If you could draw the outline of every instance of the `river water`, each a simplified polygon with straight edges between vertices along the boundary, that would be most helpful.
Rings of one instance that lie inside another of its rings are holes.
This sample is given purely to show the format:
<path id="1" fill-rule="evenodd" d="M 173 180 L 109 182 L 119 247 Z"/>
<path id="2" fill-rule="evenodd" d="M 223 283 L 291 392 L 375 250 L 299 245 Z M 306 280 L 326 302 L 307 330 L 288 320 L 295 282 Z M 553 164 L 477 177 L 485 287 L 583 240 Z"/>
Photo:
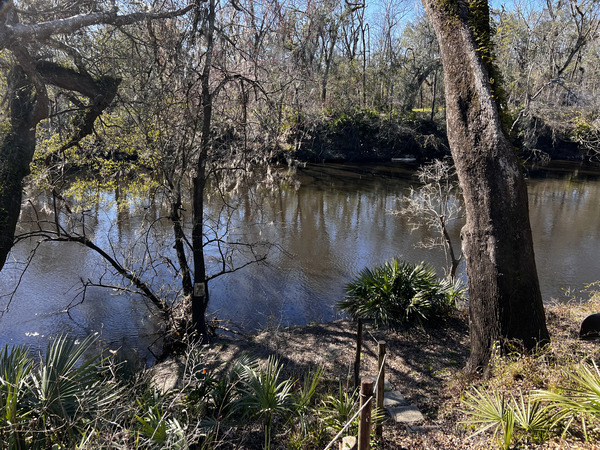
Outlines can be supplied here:
<path id="1" fill-rule="evenodd" d="M 397 257 L 413 263 L 427 260 L 441 275 L 445 266 L 443 251 L 416 247 L 416 243 L 432 236 L 424 227 L 414 230 L 407 218 L 389 213 L 398 207 L 398 197 L 407 194 L 410 184 L 416 185 L 413 167 L 391 163 L 387 166 L 367 165 L 310 165 L 299 171 L 296 183 L 262 189 L 258 186 L 227 200 L 238 208 L 229 210 L 226 239 L 230 241 L 270 243 L 266 262 L 252 265 L 213 280 L 210 285 L 211 294 L 210 311 L 231 328 L 252 331 L 265 326 L 289 325 L 331 320 L 341 317 L 335 303 L 343 297 L 345 284 L 363 268 Z M 82 304 L 82 282 L 91 281 L 108 285 L 116 283 L 115 278 L 106 273 L 105 263 L 92 251 L 73 243 L 47 243 L 37 247 L 36 255 L 26 268 L 25 260 L 37 243 L 31 240 L 19 243 L 12 252 L 10 262 L 0 274 L 0 308 L 7 308 L 0 318 L 0 343 L 25 343 L 35 347 L 45 347 L 48 337 L 65 332 L 80 336 L 97 333 L 106 346 L 136 349 L 144 356 L 160 328 L 160 320 L 139 296 L 108 288 L 88 286 Z M 528 171 L 530 213 L 543 298 L 563 300 L 580 292 L 588 284 L 600 278 L 600 170 L 574 163 L 556 163 L 547 168 Z M 139 243 L 159 242 L 154 266 L 139 274 L 168 296 L 170 286 L 178 286 L 167 261 L 173 243 L 160 240 L 170 236 L 166 223 L 156 222 L 150 234 L 139 235 L 139 230 L 150 214 L 158 217 L 161 207 L 142 200 L 136 207 L 119 211 L 113 201 L 115 193 L 107 192 L 99 197 L 95 210 L 86 216 L 86 224 L 96 242 L 112 250 L 122 259 L 137 262 L 149 257 Z M 224 208 L 217 195 L 209 197 L 209 215 L 215 216 Z M 458 247 L 461 222 L 452 224 L 451 234 Z M 26 230 L 32 217 L 31 213 L 23 215 L 21 229 Z M 217 256 L 215 248 L 208 250 L 209 256 Z M 266 248 L 263 244 L 257 251 L 262 255 Z M 463 264 L 459 269 L 461 277 L 465 278 Z M 233 256 L 234 262 L 243 263 L 239 256 Z M 215 230 L 223 227 L 215 223 Z"/>

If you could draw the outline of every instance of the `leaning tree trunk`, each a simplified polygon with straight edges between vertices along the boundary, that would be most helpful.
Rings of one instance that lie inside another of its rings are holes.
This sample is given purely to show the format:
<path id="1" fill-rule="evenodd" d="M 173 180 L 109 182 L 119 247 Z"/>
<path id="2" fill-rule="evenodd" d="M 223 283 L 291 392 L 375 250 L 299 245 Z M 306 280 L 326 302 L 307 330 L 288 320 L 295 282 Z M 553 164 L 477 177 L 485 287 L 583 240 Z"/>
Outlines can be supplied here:
<path id="1" fill-rule="evenodd" d="M 531 350 L 549 339 L 537 274 L 528 211 L 527 191 L 517 155 L 505 135 L 496 101 L 498 90 L 491 84 L 499 80 L 490 80 L 491 62 L 489 43 L 489 8 L 486 0 L 424 0 L 427 13 L 438 37 L 444 72 L 448 137 L 465 201 L 466 223 L 461 233 L 463 252 L 466 258 L 469 285 L 471 354 L 467 370 L 472 371 L 487 367 L 493 347 L 498 341 L 503 349 L 512 344 Z"/>
<path id="2" fill-rule="evenodd" d="M 110 104 L 115 97 L 120 80 L 115 78 L 106 76 L 96 80 L 90 76 L 48 61 L 34 61 L 25 49 L 19 47 L 13 51 L 21 64 L 15 64 L 9 73 L 7 95 L 9 99 L 10 128 L 0 143 L 0 270 L 2 269 L 13 244 L 15 228 L 20 214 L 23 181 L 30 172 L 30 164 L 34 155 L 36 144 L 36 125 L 48 115 L 48 101 L 45 84 L 50 84 L 65 89 L 81 93 L 90 100 L 81 117 L 79 127 L 70 141 L 62 149 L 75 145 L 82 139 L 93 132 L 93 124 L 96 119 Z"/>
<path id="3" fill-rule="evenodd" d="M 35 116 L 35 89 L 30 79 L 20 67 L 16 66 L 9 75 L 9 84 L 8 88 L 10 115 L 11 120 L 9 132 L 5 135 L 0 144 L 0 270 L 3 266 L 12 247 L 17 222 L 20 214 L 22 194 L 22 181 L 29 173 L 29 165 L 33 157 L 36 142 L 35 129 L 38 120 Z"/>

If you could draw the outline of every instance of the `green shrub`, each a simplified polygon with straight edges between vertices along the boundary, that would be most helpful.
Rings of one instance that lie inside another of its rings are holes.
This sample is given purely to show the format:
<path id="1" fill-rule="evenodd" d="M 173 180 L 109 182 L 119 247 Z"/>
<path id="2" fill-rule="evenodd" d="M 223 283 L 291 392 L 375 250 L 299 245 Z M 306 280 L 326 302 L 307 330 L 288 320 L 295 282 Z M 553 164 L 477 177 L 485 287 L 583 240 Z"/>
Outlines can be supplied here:
<path id="1" fill-rule="evenodd" d="M 343 389 L 341 383 L 337 395 L 328 394 L 322 401 L 322 404 L 319 410 L 320 419 L 327 428 L 335 433 L 339 432 L 354 415 L 358 409 L 358 391 L 353 391 L 350 393 Z M 348 435 L 355 435 L 358 431 L 358 418 L 356 418 L 347 430 Z"/>
<path id="2" fill-rule="evenodd" d="M 574 422 L 581 422 L 583 434 L 588 438 L 588 423 L 594 422 L 598 425 L 600 418 L 600 371 L 594 361 L 591 366 L 584 364 L 565 371 L 572 385 L 559 387 L 558 392 L 554 392 L 547 390 L 537 390 L 532 393 L 537 400 L 548 402 L 548 408 L 552 413 L 555 424 L 559 425 L 563 435 L 567 433 Z"/>
<path id="3" fill-rule="evenodd" d="M 269 450 L 271 443 L 271 437 L 274 419 L 291 411 L 293 399 L 291 391 L 294 383 L 291 379 L 280 381 L 280 376 L 283 366 L 275 357 L 270 357 L 263 369 L 257 361 L 241 365 L 240 376 L 241 380 L 240 391 L 241 395 L 237 407 L 251 417 L 259 417 L 263 419 L 264 439 L 264 448 Z"/>
<path id="4" fill-rule="evenodd" d="M 141 413 L 135 415 L 138 427 L 138 431 L 137 439 L 144 438 L 144 445 L 172 449 L 188 449 L 188 444 L 186 434 L 183 425 L 171 414 L 168 401 L 157 390 L 153 389 L 137 400 Z"/>
<path id="5" fill-rule="evenodd" d="M 79 342 L 62 335 L 50 343 L 45 356 L 36 364 L 29 355 L 29 348 L 21 346 L 6 347 L 0 351 L 0 440 L 7 444 L 9 448 L 50 447 L 54 444 L 75 446 L 90 427 L 95 426 L 98 418 L 113 411 L 121 390 L 117 383 L 108 383 L 101 366 L 104 359 L 99 355 L 89 358 L 83 356 L 91 350 L 95 340 L 92 336 Z"/>
<path id="6" fill-rule="evenodd" d="M 21 346 L 11 347 L 5 346 L 0 352 L 0 439 L 10 448 L 24 448 L 25 431 L 30 413 L 25 406 L 25 401 L 28 391 L 32 362 L 29 358 L 27 348 Z"/>
<path id="7" fill-rule="evenodd" d="M 310 370 L 304 374 L 303 382 L 299 389 L 292 394 L 293 400 L 292 414 L 288 420 L 288 424 L 291 425 L 291 431 L 288 436 L 287 448 L 293 449 L 316 448 L 323 448 L 322 441 L 326 436 L 324 429 L 321 424 L 317 419 L 317 389 L 320 381 L 323 375 L 323 368 L 318 368 L 315 370 Z"/>
<path id="8" fill-rule="evenodd" d="M 498 443 L 502 449 L 508 449 L 515 438 L 520 441 L 532 441 L 539 442 L 548 438 L 553 424 L 553 415 L 540 401 L 529 396 L 524 397 L 521 391 L 517 400 L 512 395 L 508 398 L 494 389 L 491 394 L 474 387 L 473 392 L 467 393 L 467 397 L 462 403 L 469 408 L 464 412 L 472 417 L 462 423 L 479 426 L 470 437 L 476 436 L 489 430 L 493 431 L 492 441 L 498 438 Z"/>
<path id="9" fill-rule="evenodd" d="M 600 371 L 594 362 L 591 367 L 585 364 L 565 370 L 569 386 L 559 386 L 556 391 L 542 390 L 535 390 L 525 397 L 520 390 L 517 400 L 512 394 L 509 398 L 497 389 L 492 389 L 491 394 L 476 388 L 467 394 L 463 404 L 468 408 L 463 412 L 472 417 L 462 423 L 478 426 L 471 437 L 481 434 L 489 430 L 493 432 L 493 440 L 500 436 L 499 445 L 507 450 L 513 442 L 541 442 L 547 440 L 552 434 L 564 436 L 573 430 L 575 424 L 580 424 L 581 428 L 576 432 L 582 434 L 587 441 L 592 439 L 590 431 L 597 434 L 600 415 Z"/>
<path id="10" fill-rule="evenodd" d="M 471 409 L 467 413 L 473 416 L 473 418 L 463 423 L 480 426 L 470 437 L 474 437 L 491 429 L 493 433 L 492 439 L 495 440 L 499 433 L 502 433 L 503 439 L 498 442 L 503 449 L 509 449 L 514 429 L 514 412 L 503 395 L 494 390 L 491 395 L 486 392 L 474 388 L 474 393 L 467 393 L 467 399 L 463 402 Z"/>
<path id="11" fill-rule="evenodd" d="M 455 281 L 441 281 L 437 279 L 435 272 L 431 267 L 423 263 L 415 265 L 393 259 L 373 269 L 366 268 L 362 270 L 356 278 L 346 286 L 346 298 L 339 303 L 339 307 L 355 318 L 364 319 L 373 319 L 386 324 L 391 323 L 418 322 L 442 317 L 452 307 L 457 296 L 461 296 L 463 287 Z"/>

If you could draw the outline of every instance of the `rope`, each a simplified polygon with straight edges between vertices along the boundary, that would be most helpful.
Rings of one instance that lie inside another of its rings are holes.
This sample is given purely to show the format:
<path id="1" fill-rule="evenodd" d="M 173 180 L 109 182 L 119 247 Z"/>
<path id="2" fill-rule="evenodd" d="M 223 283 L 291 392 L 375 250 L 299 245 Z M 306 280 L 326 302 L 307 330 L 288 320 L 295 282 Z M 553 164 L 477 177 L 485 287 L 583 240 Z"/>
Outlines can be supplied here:
<path id="1" fill-rule="evenodd" d="M 387 357 L 387 353 L 386 353 L 383 358 L 381 366 L 378 373 L 374 387 L 374 392 L 376 392 L 377 386 L 381 376 L 383 369 L 384 369 Z"/>
<path id="2" fill-rule="evenodd" d="M 385 363 L 387 358 L 387 353 L 383 357 L 381 368 L 380 366 L 379 372 L 374 385 L 373 392 L 369 398 L 363 405 L 354 415 L 344 426 L 333 439 L 325 448 L 324 450 L 329 450 L 334 443 L 342 436 L 344 432 L 352 423 L 355 419 L 369 403 L 373 400 L 374 396 L 377 391 L 377 386 L 382 373 L 383 368 L 385 367 Z"/>
<path id="3" fill-rule="evenodd" d="M 334 443 L 339 439 L 344 432 L 351 424 L 354 420 L 362 411 L 369 403 L 374 398 L 372 393 L 370 397 L 364 404 L 356 413 L 346 424 L 342 429 L 325 448 L 324 450 L 329 450 Z"/>

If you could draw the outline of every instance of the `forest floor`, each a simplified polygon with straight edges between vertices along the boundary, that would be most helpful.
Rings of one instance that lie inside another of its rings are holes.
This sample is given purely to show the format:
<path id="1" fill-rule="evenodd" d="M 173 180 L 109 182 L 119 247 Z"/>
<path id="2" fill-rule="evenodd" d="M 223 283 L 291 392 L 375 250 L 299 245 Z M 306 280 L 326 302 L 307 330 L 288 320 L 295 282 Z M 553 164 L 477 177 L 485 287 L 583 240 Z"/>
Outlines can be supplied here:
<path id="1" fill-rule="evenodd" d="M 385 423 L 383 441 L 380 448 L 397 449 L 489 448 L 492 442 L 490 434 L 469 438 L 473 431 L 460 423 L 467 419 L 461 400 L 473 386 L 493 387 L 508 394 L 548 387 L 558 380 L 556 370 L 576 364 L 584 360 L 597 360 L 600 355 L 598 342 L 580 341 L 578 337 L 580 323 L 589 314 L 600 311 L 600 300 L 546 304 L 547 323 L 552 337 L 552 346 L 536 355 L 506 357 L 495 361 L 489 379 L 484 381 L 467 377 L 463 372 L 469 353 L 468 318 L 466 311 L 459 311 L 438 326 L 399 328 L 365 326 L 361 371 L 361 376 L 377 376 L 377 341 L 385 341 L 387 348 L 386 377 L 393 390 L 400 391 L 407 401 L 421 410 L 426 420 L 418 427 L 409 427 L 389 421 Z M 227 362 L 247 353 L 263 358 L 276 354 L 285 365 L 285 376 L 299 378 L 310 369 L 320 365 L 324 370 L 325 378 L 337 389 L 338 384 L 352 387 L 353 367 L 356 344 L 356 324 L 350 321 L 340 320 L 334 322 L 297 327 L 270 329 L 248 338 L 219 338 L 211 350 L 217 363 Z M 600 447 L 573 437 L 537 444 L 521 445 L 517 448 L 575 448 L 594 449 Z"/>

